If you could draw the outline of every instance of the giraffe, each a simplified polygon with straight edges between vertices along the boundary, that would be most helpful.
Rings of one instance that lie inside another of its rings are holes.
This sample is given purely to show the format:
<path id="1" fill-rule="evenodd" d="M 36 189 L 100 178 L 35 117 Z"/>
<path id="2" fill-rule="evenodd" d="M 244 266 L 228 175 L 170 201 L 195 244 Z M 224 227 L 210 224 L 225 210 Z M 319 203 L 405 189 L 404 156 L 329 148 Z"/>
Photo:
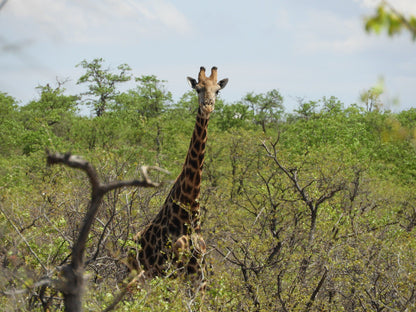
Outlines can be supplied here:
<path id="1" fill-rule="evenodd" d="M 141 231 L 136 234 L 133 238 L 138 247 L 129 258 L 129 269 L 139 272 L 139 279 L 142 280 L 158 276 L 164 275 L 169 263 L 175 263 L 175 268 L 189 277 L 194 286 L 203 291 L 205 284 L 205 272 L 204 255 L 206 251 L 205 243 L 201 235 L 200 222 L 200 206 L 198 200 L 200 193 L 200 187 L 207 136 L 207 128 L 210 115 L 213 111 L 218 92 L 226 86 L 228 78 L 217 82 L 217 67 L 212 67 L 210 77 L 206 76 L 204 67 L 200 67 L 198 80 L 187 76 L 188 81 L 193 89 L 197 91 L 199 106 L 195 125 L 186 158 L 181 172 L 175 181 L 165 201 L 156 217 Z"/>

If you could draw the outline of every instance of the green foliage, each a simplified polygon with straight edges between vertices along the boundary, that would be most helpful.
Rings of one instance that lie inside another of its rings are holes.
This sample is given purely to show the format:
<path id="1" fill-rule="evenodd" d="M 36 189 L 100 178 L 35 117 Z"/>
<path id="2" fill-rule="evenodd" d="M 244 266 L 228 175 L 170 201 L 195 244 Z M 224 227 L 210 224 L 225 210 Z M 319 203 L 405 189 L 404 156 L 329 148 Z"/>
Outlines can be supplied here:
<path id="1" fill-rule="evenodd" d="M 413 189 L 416 176 L 416 111 L 412 109 L 398 113 L 377 109 L 378 105 L 347 106 L 335 97 L 325 97 L 316 101 L 303 100 L 292 115 L 283 115 L 283 100 L 276 90 L 261 94 L 249 94 L 236 103 L 226 103 L 218 98 L 209 126 L 200 201 L 202 216 L 202 234 L 207 243 L 208 283 L 204 300 L 191 292 L 186 280 L 163 277 L 154 279 L 141 286 L 141 290 L 130 289 L 115 311 L 178 311 L 197 310 L 201 307 L 203 311 L 329 311 L 410 310 L 415 304 L 416 207 Z M 170 183 L 181 170 L 195 122 L 197 103 L 195 94 L 188 92 L 175 104 L 159 79 L 152 75 L 139 78 L 136 88 L 122 92 L 114 87 L 108 109 L 97 118 L 77 115 L 77 95 L 65 95 L 61 85 L 40 87 L 40 97 L 23 106 L 6 94 L 0 92 L 0 258 L 2 270 L 0 276 L 0 292 L 11 292 L 13 296 L 0 295 L 0 304 L 5 310 L 40 311 L 63 309 L 60 294 L 49 287 L 31 287 L 45 275 L 56 278 L 56 268 L 67 262 L 88 202 L 90 190 L 85 173 L 61 167 L 45 168 L 45 148 L 82 155 L 95 166 L 103 182 L 139 178 L 140 165 L 158 165 L 172 172 L 164 186 L 158 189 L 122 189 L 107 194 L 91 231 L 86 252 L 88 280 L 84 297 L 84 309 L 93 311 L 102 310 L 112 303 L 128 279 L 125 263 L 133 235 L 155 216 L 170 189 Z M 30 292 L 22 293 L 13 291 L 29 288 Z M 153 179 L 160 180 L 161 176 L 153 172 Z"/>
<path id="2" fill-rule="evenodd" d="M 130 80 L 132 76 L 128 73 L 132 70 L 127 64 L 122 64 L 117 67 L 119 73 L 115 74 L 109 71 L 111 69 L 103 69 L 103 64 L 104 60 L 101 58 L 97 58 L 90 62 L 84 60 L 76 66 L 80 66 L 86 70 L 86 73 L 79 78 L 78 84 L 88 83 L 88 91 L 83 94 L 85 96 L 92 96 L 93 99 L 89 98 L 85 99 L 85 103 L 92 106 L 97 117 L 102 115 L 114 105 L 114 101 L 119 92 L 116 88 L 116 84 L 126 82 Z"/>
<path id="3" fill-rule="evenodd" d="M 401 13 L 395 10 L 394 6 L 383 0 L 373 16 L 366 17 L 365 22 L 365 28 L 367 32 L 373 31 L 378 34 L 383 30 L 386 30 L 389 36 L 393 36 L 400 33 L 404 28 L 411 33 L 413 40 L 416 39 L 416 16 L 410 16 L 406 17 Z"/>
<path id="4" fill-rule="evenodd" d="M 378 111 L 382 110 L 384 105 L 381 99 L 381 96 L 384 92 L 384 81 L 383 79 L 379 79 L 378 83 L 374 86 L 369 89 L 362 92 L 361 92 L 360 96 L 360 100 L 365 106 L 366 110 L 370 112 L 374 110 Z"/>
<path id="5" fill-rule="evenodd" d="M 15 99 L 8 95 L 4 93 L 0 93 L 0 155 L 5 156 L 14 155 L 19 148 L 21 144 L 19 134 L 22 132 L 23 128 L 22 124 L 18 121 L 18 107 Z"/>
<path id="6" fill-rule="evenodd" d="M 191 90 L 182 95 L 178 102 L 173 105 L 173 107 L 174 111 L 178 113 L 178 116 L 184 116 L 188 117 L 195 116 L 197 112 L 198 107 L 197 107 L 196 103 L 198 103 L 198 97 L 195 91 Z"/>
<path id="7" fill-rule="evenodd" d="M 281 118 L 284 111 L 283 102 L 283 98 L 279 92 L 275 89 L 263 94 L 259 94 L 249 93 L 244 97 L 243 102 L 246 105 L 250 107 L 254 116 L 254 121 L 261 125 L 263 131 L 266 132 L 266 125 L 269 123 L 277 123 Z"/>
<path id="8" fill-rule="evenodd" d="M 77 96 L 67 96 L 63 94 L 64 90 L 60 85 L 54 89 L 47 85 L 38 87 L 40 91 L 40 98 L 29 103 L 21 108 L 20 113 L 20 118 L 23 124 L 25 130 L 23 134 L 23 153 L 28 154 L 49 147 L 57 147 L 58 137 L 62 137 L 63 139 L 67 139 L 71 126 L 71 122 L 77 110 Z"/>
<path id="9" fill-rule="evenodd" d="M 160 80 L 155 76 L 141 76 L 135 80 L 140 84 L 134 89 L 122 94 L 117 97 L 117 103 L 114 109 L 116 111 L 142 116 L 147 118 L 159 116 L 172 102 L 172 97 L 171 93 L 165 90 L 164 83 L 165 81 Z"/>
<path id="10" fill-rule="evenodd" d="M 214 119 L 218 127 L 222 130 L 227 130 L 233 128 L 240 128 L 249 125 L 249 122 L 254 119 L 253 113 L 248 106 L 243 103 L 239 102 L 231 104 L 225 104 L 220 102 L 216 104 L 216 115 Z"/>
<path id="11" fill-rule="evenodd" d="M 306 102 L 302 99 L 300 99 L 299 102 L 299 107 L 293 111 L 301 118 L 307 119 L 311 117 L 316 113 L 316 109 L 318 105 L 318 102 L 316 101 L 308 101 Z"/>

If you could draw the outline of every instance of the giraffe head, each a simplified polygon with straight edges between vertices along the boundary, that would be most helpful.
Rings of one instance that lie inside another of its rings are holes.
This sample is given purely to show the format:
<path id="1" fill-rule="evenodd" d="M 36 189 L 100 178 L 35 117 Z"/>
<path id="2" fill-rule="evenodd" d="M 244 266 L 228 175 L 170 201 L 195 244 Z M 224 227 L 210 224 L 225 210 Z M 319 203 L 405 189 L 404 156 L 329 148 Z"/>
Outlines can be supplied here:
<path id="1" fill-rule="evenodd" d="M 198 82 L 195 78 L 187 77 L 187 78 L 192 88 L 196 90 L 198 94 L 199 104 L 202 113 L 207 116 L 214 110 L 215 101 L 219 90 L 223 89 L 228 83 L 228 79 L 223 79 L 217 83 L 217 67 L 212 67 L 211 74 L 208 78 L 205 74 L 205 68 L 200 66 L 200 71 L 198 77 Z"/>

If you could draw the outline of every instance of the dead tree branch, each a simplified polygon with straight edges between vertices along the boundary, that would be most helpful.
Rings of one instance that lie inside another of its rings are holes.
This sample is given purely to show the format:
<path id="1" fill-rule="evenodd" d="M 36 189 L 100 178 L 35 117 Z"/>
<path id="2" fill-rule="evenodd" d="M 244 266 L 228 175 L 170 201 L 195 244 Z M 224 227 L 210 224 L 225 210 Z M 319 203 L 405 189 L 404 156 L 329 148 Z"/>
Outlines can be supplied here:
<path id="1" fill-rule="evenodd" d="M 0 10 L 4 7 L 8 0 L 2 0 L 0 3 Z"/>
<path id="2" fill-rule="evenodd" d="M 98 175 L 95 169 L 89 162 L 78 156 L 68 153 L 64 154 L 47 152 L 47 165 L 62 164 L 77 169 L 83 170 L 88 176 L 91 186 L 91 197 L 83 223 L 77 239 L 72 248 L 71 260 L 70 264 L 66 265 L 61 268 L 61 278 L 57 283 L 57 289 L 63 293 L 64 299 L 65 310 L 69 312 L 77 312 L 82 310 L 82 300 L 81 298 L 83 290 L 84 280 L 83 274 L 85 265 L 84 262 L 84 254 L 89 233 L 96 216 L 104 195 L 108 192 L 115 189 L 128 186 L 145 187 L 157 187 L 161 184 L 150 180 L 148 173 L 149 170 L 155 170 L 167 173 L 167 171 L 157 167 L 153 167 L 143 166 L 141 170 L 143 180 L 115 181 L 106 184 L 102 184 L 99 180 Z"/>

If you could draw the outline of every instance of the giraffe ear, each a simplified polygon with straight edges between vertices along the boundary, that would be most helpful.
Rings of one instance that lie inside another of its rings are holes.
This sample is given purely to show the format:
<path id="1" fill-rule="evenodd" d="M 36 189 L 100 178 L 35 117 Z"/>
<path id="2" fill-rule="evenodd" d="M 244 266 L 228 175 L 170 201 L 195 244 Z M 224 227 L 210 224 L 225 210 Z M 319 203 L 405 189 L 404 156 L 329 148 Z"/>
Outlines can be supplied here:
<path id="1" fill-rule="evenodd" d="M 197 81 L 193 78 L 189 77 L 187 77 L 187 79 L 192 88 L 195 89 L 196 85 L 197 85 Z"/>
<path id="2" fill-rule="evenodd" d="M 222 79 L 222 80 L 218 82 L 218 84 L 222 90 L 225 86 L 226 86 L 228 82 L 228 78 L 224 79 Z"/>

